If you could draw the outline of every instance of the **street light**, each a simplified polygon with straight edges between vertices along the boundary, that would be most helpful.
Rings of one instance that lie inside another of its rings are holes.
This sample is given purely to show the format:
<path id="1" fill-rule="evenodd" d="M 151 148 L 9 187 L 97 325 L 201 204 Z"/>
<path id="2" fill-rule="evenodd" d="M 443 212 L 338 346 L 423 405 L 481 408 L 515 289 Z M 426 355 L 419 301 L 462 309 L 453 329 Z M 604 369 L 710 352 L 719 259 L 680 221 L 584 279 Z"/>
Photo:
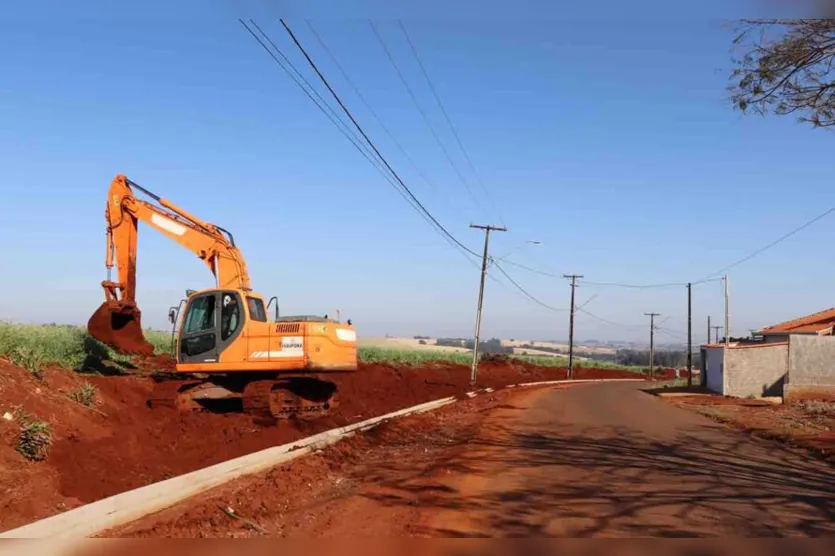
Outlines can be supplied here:
<path id="1" fill-rule="evenodd" d="M 523 243 L 519 245 L 500 257 L 491 257 L 493 261 L 500 261 L 505 259 L 512 254 L 529 244 L 534 245 L 541 245 L 541 241 L 533 240 L 528 240 Z"/>

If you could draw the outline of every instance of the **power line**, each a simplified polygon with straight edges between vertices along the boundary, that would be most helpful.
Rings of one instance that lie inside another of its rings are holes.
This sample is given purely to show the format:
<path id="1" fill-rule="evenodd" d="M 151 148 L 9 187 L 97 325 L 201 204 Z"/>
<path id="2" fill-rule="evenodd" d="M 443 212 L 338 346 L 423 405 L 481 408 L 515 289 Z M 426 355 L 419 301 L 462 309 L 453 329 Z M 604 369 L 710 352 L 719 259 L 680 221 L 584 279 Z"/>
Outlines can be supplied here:
<path id="1" fill-rule="evenodd" d="M 808 221 L 772 242 L 758 249 L 746 256 L 727 266 L 707 275 L 705 278 L 709 278 L 718 274 L 722 274 L 731 269 L 755 257 L 765 251 L 773 247 L 792 236 L 827 216 L 835 211 L 835 205 L 821 214 Z M 699 283 L 702 281 L 693 283 Z"/>
<path id="2" fill-rule="evenodd" d="M 416 210 L 430 220 L 436 229 L 449 241 L 468 254 L 475 256 L 480 256 L 462 243 L 439 222 L 414 194 L 388 162 L 357 121 L 307 52 L 283 18 L 279 20 L 294 43 L 301 53 L 342 109 L 385 167 L 391 174 L 411 201 Z"/>
<path id="3" fill-rule="evenodd" d="M 549 277 L 562 279 L 562 274 L 544 271 L 521 264 L 508 259 L 504 259 L 503 262 L 517 267 L 536 274 Z"/>
<path id="4" fill-rule="evenodd" d="M 449 242 L 453 247 L 462 249 L 468 253 L 475 255 L 475 253 L 463 246 L 436 221 L 413 195 L 406 195 L 411 191 L 404 192 L 369 149 L 360 139 L 338 116 L 335 112 L 270 38 L 252 19 L 252 23 L 281 57 L 284 61 L 284 64 L 264 42 L 242 19 L 238 20 L 268 54 L 287 74 L 318 108 L 351 143 L 375 168 L 413 208 Z M 477 264 L 464 253 L 466 259 L 472 264 Z M 292 70 L 288 69 L 288 65 Z"/>
<path id="5" fill-rule="evenodd" d="M 666 328 L 661 327 L 659 322 L 656 326 L 656 330 L 669 336 L 675 339 L 682 341 L 686 341 L 686 337 L 682 334 L 672 331 Z"/>
<path id="6" fill-rule="evenodd" d="M 451 166 L 455 172 L 459 180 L 464 186 L 473 202 L 484 212 L 484 209 L 459 169 L 431 123 L 422 107 L 420 105 L 414 92 L 408 83 L 373 21 L 369 19 L 368 21 L 374 33 L 381 45 L 386 55 L 407 91 L 413 102 L 440 148 Z"/>
<path id="7" fill-rule="evenodd" d="M 252 23 L 263 35 L 299 77 L 293 74 L 247 24 L 243 20 L 239 20 L 244 27 L 271 57 L 291 78 L 294 82 L 351 143 L 359 151 L 417 212 L 453 246 L 465 254 L 478 255 L 462 244 L 443 227 L 415 197 L 390 166 L 385 166 L 376 158 L 371 155 L 371 151 L 363 150 L 360 146 L 358 137 L 349 133 L 349 128 L 344 126 L 340 127 L 334 119 L 338 119 L 334 112 L 329 113 L 319 102 L 326 104 L 321 96 L 307 89 L 302 82 L 313 88 L 310 84 L 283 54 L 278 47 L 257 25 L 253 20 Z M 489 272 L 487 277 L 501 285 L 507 285 Z M 466 255 L 466 260 L 478 268 L 478 263 Z M 523 292 L 523 288 L 508 276 L 516 288 Z M 384 164 L 385 160 L 380 153 L 379 157 Z M 359 127 L 355 120 L 354 125 Z M 373 146 L 365 135 L 367 141 Z M 317 72 L 323 80 L 323 76 Z"/>
<path id="8" fill-rule="evenodd" d="M 616 287 L 636 289 L 647 289 L 677 287 L 683 287 L 687 286 L 687 282 L 677 282 L 650 284 L 634 284 L 611 282 L 599 282 L 583 280 L 577 283 L 584 286 L 607 287 Z M 535 274 L 553 278 L 562 278 L 562 274 L 553 272 L 546 271 L 531 267 L 508 259 L 504 259 L 504 263 L 509 264 Z M 712 279 L 708 279 L 697 282 L 693 282 L 693 285 L 710 282 L 719 281 L 723 278 L 716 278 Z"/>
<path id="9" fill-rule="evenodd" d="M 607 324 L 624 328 L 634 329 L 635 328 L 643 328 L 644 325 L 630 325 L 619 323 L 603 318 L 591 313 L 582 307 L 578 307 L 577 310 L 581 312 L 594 319 Z"/>
<path id="10" fill-rule="evenodd" d="M 328 47 L 309 19 L 304 21 L 306 22 L 310 30 L 331 60 L 340 72 L 344 79 L 352 88 L 358 97 L 393 143 L 414 169 L 419 176 L 435 191 L 436 186 L 420 168 L 384 123 L 381 118 L 373 108 L 362 93 L 359 88 L 349 76 L 330 49 Z"/>
<path id="11" fill-rule="evenodd" d="M 622 283 L 604 282 L 582 281 L 581 284 L 588 286 L 617 287 L 639 289 L 665 288 L 672 287 L 687 286 L 686 282 L 663 283 L 655 284 L 628 284 Z"/>
<path id="12" fill-rule="evenodd" d="M 412 40 L 411 39 L 402 21 L 398 19 L 398 23 L 403 34 L 422 72 L 437 103 L 449 126 L 471 170 L 475 176 L 485 196 L 490 200 L 493 210 L 502 222 L 504 223 L 494 201 L 490 195 L 468 152 L 465 148 L 461 139 L 433 84 Z"/>
<path id="13" fill-rule="evenodd" d="M 493 264 L 505 277 L 513 286 L 528 298 L 539 305 L 550 310 L 557 312 L 561 312 L 568 311 L 568 309 L 558 308 L 554 307 L 543 302 L 531 294 L 511 277 L 501 266 L 498 262 L 494 260 Z"/>
<path id="14" fill-rule="evenodd" d="M 379 164 L 371 156 L 371 152 L 350 129 L 332 108 L 274 43 L 253 20 L 252 25 L 259 31 L 281 57 L 284 61 L 283 63 L 264 42 L 243 20 L 238 20 L 244 27 L 272 58 L 288 75 L 294 82 L 352 144 L 362 154 L 379 169 Z"/>

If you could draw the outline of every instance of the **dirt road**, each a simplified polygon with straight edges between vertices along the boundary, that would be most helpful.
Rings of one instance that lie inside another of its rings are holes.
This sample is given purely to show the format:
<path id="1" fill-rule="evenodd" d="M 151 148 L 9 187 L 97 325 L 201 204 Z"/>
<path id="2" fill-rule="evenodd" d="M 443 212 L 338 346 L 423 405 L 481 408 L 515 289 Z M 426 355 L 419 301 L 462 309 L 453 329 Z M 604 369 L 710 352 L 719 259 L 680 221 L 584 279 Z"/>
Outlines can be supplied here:
<path id="1" fill-rule="evenodd" d="M 363 445 L 349 467 L 334 467 L 332 463 L 314 479 L 299 466 L 294 472 L 270 476 L 163 515 L 123 533 L 144 536 L 168 535 L 257 536 L 259 532 L 217 517 L 217 505 L 232 500 L 273 535 L 290 536 L 410 535 L 415 536 L 754 536 L 827 535 L 835 533 L 835 478 L 832 467 L 767 441 L 759 441 L 641 392 L 635 384 L 607 384 L 533 392 L 511 392 L 440 418 L 426 434 L 426 423 L 415 427 L 408 443 L 402 431 L 380 431 L 379 445 Z M 265 496 L 266 490 L 287 487 L 284 504 Z M 279 477 L 306 477 L 294 488 Z M 313 459 L 299 465 L 323 465 Z M 247 507 L 256 495 L 263 496 Z"/>

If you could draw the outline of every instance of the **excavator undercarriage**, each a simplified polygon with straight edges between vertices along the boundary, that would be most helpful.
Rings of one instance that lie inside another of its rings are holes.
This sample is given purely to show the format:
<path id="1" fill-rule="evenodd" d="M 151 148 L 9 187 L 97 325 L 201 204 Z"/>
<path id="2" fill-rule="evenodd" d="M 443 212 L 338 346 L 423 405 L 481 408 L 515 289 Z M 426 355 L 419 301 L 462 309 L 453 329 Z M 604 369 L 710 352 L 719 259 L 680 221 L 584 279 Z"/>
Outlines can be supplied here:
<path id="1" fill-rule="evenodd" d="M 152 408 L 166 407 L 182 411 L 209 410 L 221 412 L 242 410 L 262 424 L 273 424 L 283 419 L 310 419 L 322 416 L 338 404 L 337 385 L 332 381 L 313 375 L 278 375 L 268 379 L 262 374 L 243 376 L 213 376 L 206 378 L 203 374 L 186 377 L 179 373 L 154 376 L 156 383 L 147 403 Z"/>

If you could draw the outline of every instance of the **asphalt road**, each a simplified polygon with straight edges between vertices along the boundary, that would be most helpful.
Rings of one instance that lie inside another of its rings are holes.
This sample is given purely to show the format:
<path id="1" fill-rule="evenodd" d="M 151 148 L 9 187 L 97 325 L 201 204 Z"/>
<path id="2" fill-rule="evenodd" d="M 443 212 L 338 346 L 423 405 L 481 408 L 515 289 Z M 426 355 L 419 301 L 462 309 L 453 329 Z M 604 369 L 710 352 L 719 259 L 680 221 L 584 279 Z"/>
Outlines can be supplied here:
<path id="1" fill-rule="evenodd" d="M 835 532 L 835 475 L 829 465 L 769 441 L 755 439 L 641 391 L 637 383 L 604 383 L 559 389 L 511 390 L 456 404 L 438 412 L 396 422 L 376 442 L 351 453 L 350 463 L 336 464 L 336 451 L 298 460 L 287 469 L 232 485 L 209 497 L 173 509 L 136 526 L 128 533 L 140 536 L 260 536 L 252 529 L 218 515 L 217 503 L 232 504 L 261 524 L 271 537 L 531 537 L 748 537 L 827 536 Z M 780 543 L 769 543 L 757 553 L 767 552 Z M 712 554 L 741 553 L 727 548 Z"/>
<path id="2" fill-rule="evenodd" d="M 642 392 L 634 385 L 609 383 L 546 393 L 518 401 L 513 409 L 498 410 L 484 423 L 475 442 L 454 460 L 460 471 L 447 484 L 452 490 L 437 503 L 443 508 L 425 522 L 424 533 L 434 536 L 635 536 L 678 537 L 701 536 L 820 536 L 835 533 L 835 475 L 831 466 L 768 441 L 759 441 Z"/>

